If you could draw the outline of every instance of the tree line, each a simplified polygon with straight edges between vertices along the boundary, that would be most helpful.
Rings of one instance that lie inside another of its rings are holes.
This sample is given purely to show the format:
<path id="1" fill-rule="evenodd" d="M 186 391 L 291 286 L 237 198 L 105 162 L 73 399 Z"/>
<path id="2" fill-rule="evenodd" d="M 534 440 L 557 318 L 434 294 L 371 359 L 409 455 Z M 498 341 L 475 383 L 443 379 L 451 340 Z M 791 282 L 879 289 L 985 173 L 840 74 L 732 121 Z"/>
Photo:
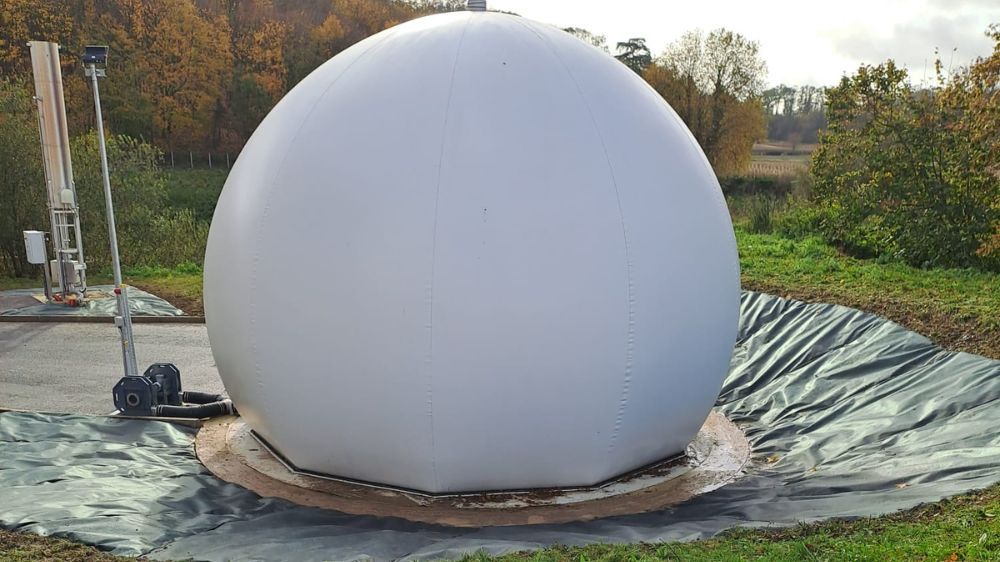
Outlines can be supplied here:
<path id="1" fill-rule="evenodd" d="M 268 111 L 289 89 L 320 64 L 359 40 L 406 20 L 432 13 L 455 9 L 465 3 L 455 0 L 106 0 L 5 0 L 0 7 L 0 76 L 30 78 L 30 61 L 25 44 L 30 39 L 55 41 L 62 45 L 68 119 L 73 135 L 93 127 L 88 90 L 77 56 L 85 44 L 107 44 L 111 48 L 107 72 L 110 78 L 101 85 L 107 125 L 113 132 L 148 140 L 163 150 L 237 152 Z"/>
<path id="2" fill-rule="evenodd" d="M 799 143 L 812 144 L 819 142 L 819 133 L 827 128 L 827 121 L 825 109 L 826 101 L 826 89 L 808 85 L 797 88 L 792 86 L 782 84 L 765 90 L 762 94 L 762 102 L 768 117 L 767 139 L 790 142 L 794 145 Z"/>
<path id="3" fill-rule="evenodd" d="M 0 274 L 25 272 L 20 229 L 44 223 L 43 179 L 37 149 L 37 126 L 31 102 L 30 63 L 24 43 L 30 39 L 56 40 L 64 46 L 64 78 L 74 153 L 93 151 L 93 116 L 88 89 L 75 56 L 86 43 L 108 43 L 113 51 L 102 93 L 112 137 L 110 154 L 122 200 L 123 250 L 132 262 L 169 266 L 201 259 L 207 223 L 187 211 L 167 207 L 163 175 L 156 169 L 164 151 L 236 152 L 277 100 L 315 67 L 357 41 L 400 22 L 426 14 L 463 8 L 459 0 L 7 0 L 0 4 L 0 202 Z M 688 32 L 655 55 L 641 37 L 608 46 L 606 38 L 576 27 L 564 30 L 619 59 L 666 99 L 690 129 L 720 176 L 742 173 L 750 160 L 753 143 L 766 136 L 795 143 L 819 142 L 804 183 L 805 200 L 779 221 L 779 231 L 794 236 L 820 235 L 850 253 L 925 266 L 957 266 L 1000 270 L 1000 57 L 1000 27 L 988 31 L 996 46 L 993 54 L 950 74 L 938 64 L 936 85 L 914 88 L 905 72 L 891 63 L 862 67 L 832 88 L 764 86 L 766 67 L 756 42 L 726 29 Z M 76 167 L 81 200 L 96 198 L 86 208 L 100 209 L 95 172 L 84 157 Z M 98 267 L 105 261 L 98 236 L 87 250 Z M 95 214 L 85 223 L 99 225 L 103 219 Z M 156 252 L 149 252 L 149 240 L 155 240 Z"/>
<path id="4" fill-rule="evenodd" d="M 30 83 L 30 61 L 24 43 L 33 39 L 56 41 L 63 46 L 64 81 L 71 134 L 81 133 L 94 127 L 87 86 L 77 57 L 85 44 L 109 44 L 111 51 L 102 96 L 108 128 L 115 133 L 146 140 L 166 152 L 238 152 L 262 119 L 284 94 L 319 65 L 356 42 L 396 24 L 428 14 L 465 8 L 463 0 L 136 0 L 6 0 L 0 7 L 0 77 L 20 77 L 26 89 Z M 641 38 L 617 44 L 614 55 L 645 78 L 677 111 L 699 141 L 719 173 L 739 173 L 748 163 L 753 142 L 766 135 L 763 90 L 765 67 L 755 42 L 727 30 L 688 33 L 655 58 Z M 609 53 L 605 38 L 577 27 L 565 30 Z"/>

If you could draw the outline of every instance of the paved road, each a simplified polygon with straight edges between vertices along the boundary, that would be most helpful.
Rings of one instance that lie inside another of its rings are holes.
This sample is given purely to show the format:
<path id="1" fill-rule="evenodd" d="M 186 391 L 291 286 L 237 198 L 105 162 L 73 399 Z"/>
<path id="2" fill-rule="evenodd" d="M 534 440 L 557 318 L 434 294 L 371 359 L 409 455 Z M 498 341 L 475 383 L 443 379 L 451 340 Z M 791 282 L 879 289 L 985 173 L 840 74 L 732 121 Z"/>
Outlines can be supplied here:
<path id="1" fill-rule="evenodd" d="M 0 408 L 67 413 L 106 414 L 114 410 L 110 389 L 122 375 L 122 362 L 117 330 L 110 324 L 52 323 L 26 323 L 0 322 Z M 160 324 L 135 324 L 134 329 L 138 362 L 140 371 L 153 362 L 172 362 L 181 369 L 183 388 L 208 392 L 223 392 L 223 387 L 215 366 L 204 325 Z"/>

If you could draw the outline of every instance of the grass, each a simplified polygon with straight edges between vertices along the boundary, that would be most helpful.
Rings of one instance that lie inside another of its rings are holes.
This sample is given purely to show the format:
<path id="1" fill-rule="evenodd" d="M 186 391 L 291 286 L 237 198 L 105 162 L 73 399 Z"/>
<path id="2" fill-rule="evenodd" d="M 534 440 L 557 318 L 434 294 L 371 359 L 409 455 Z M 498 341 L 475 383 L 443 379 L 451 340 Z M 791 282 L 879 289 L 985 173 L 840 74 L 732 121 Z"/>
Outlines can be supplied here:
<path id="1" fill-rule="evenodd" d="M 5 290 L 40 287 L 42 285 L 41 281 L 33 278 L 11 277 L 0 277 L 0 290 Z"/>
<path id="2" fill-rule="evenodd" d="M 654 560 L 701 561 L 848 561 L 950 561 L 1000 561 L 1000 485 L 987 490 L 958 497 L 889 516 L 848 521 L 835 521 L 776 530 L 732 530 L 712 539 L 694 542 L 639 545 L 598 545 L 572 548 L 558 547 L 531 553 L 520 553 L 494 558 L 479 554 L 466 560 L 534 561 L 615 562 Z"/>
<path id="3" fill-rule="evenodd" d="M 127 283 L 163 298 L 190 316 L 204 316 L 202 297 L 202 274 L 194 275 L 175 275 L 168 277 L 144 278 L 125 278 Z"/>
<path id="4" fill-rule="evenodd" d="M 971 270 L 945 269 L 923 270 L 896 263 L 885 264 L 845 256 L 816 238 L 793 240 L 770 234 L 750 234 L 738 228 L 737 235 L 741 258 L 743 287 L 811 302 L 833 302 L 877 313 L 928 337 L 945 347 L 1000 359 L 1000 275 Z"/>
<path id="5" fill-rule="evenodd" d="M 148 267 L 128 268 L 123 271 L 123 278 L 124 282 L 161 297 L 189 315 L 196 316 L 203 316 L 204 312 L 202 296 L 203 277 L 201 268 L 195 264 L 184 264 L 175 268 L 152 268 Z"/>

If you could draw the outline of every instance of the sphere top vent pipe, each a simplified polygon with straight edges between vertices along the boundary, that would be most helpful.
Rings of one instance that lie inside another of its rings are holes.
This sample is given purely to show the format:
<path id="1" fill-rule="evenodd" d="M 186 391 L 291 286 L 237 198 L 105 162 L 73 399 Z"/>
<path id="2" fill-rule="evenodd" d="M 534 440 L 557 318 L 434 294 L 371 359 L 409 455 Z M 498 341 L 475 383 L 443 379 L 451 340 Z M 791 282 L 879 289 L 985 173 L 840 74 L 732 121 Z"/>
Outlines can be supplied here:
<path id="1" fill-rule="evenodd" d="M 487 4 L 486 0 L 467 0 L 467 11 L 476 11 L 483 12 L 487 11 Z"/>

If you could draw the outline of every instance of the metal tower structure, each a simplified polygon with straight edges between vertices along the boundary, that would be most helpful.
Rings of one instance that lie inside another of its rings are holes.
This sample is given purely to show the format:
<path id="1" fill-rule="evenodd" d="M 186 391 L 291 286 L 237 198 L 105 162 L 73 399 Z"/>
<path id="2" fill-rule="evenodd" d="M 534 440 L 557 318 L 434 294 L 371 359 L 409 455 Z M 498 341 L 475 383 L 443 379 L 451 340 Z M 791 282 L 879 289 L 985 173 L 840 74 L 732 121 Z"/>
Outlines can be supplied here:
<path id="1" fill-rule="evenodd" d="M 47 191 L 47 200 L 51 223 L 50 238 L 54 252 L 54 259 L 45 266 L 50 268 L 53 285 L 57 284 L 64 303 L 72 297 L 82 299 L 87 289 L 86 268 L 70 150 L 58 45 L 52 42 L 33 41 L 28 43 L 32 63 L 41 142 Z"/>

